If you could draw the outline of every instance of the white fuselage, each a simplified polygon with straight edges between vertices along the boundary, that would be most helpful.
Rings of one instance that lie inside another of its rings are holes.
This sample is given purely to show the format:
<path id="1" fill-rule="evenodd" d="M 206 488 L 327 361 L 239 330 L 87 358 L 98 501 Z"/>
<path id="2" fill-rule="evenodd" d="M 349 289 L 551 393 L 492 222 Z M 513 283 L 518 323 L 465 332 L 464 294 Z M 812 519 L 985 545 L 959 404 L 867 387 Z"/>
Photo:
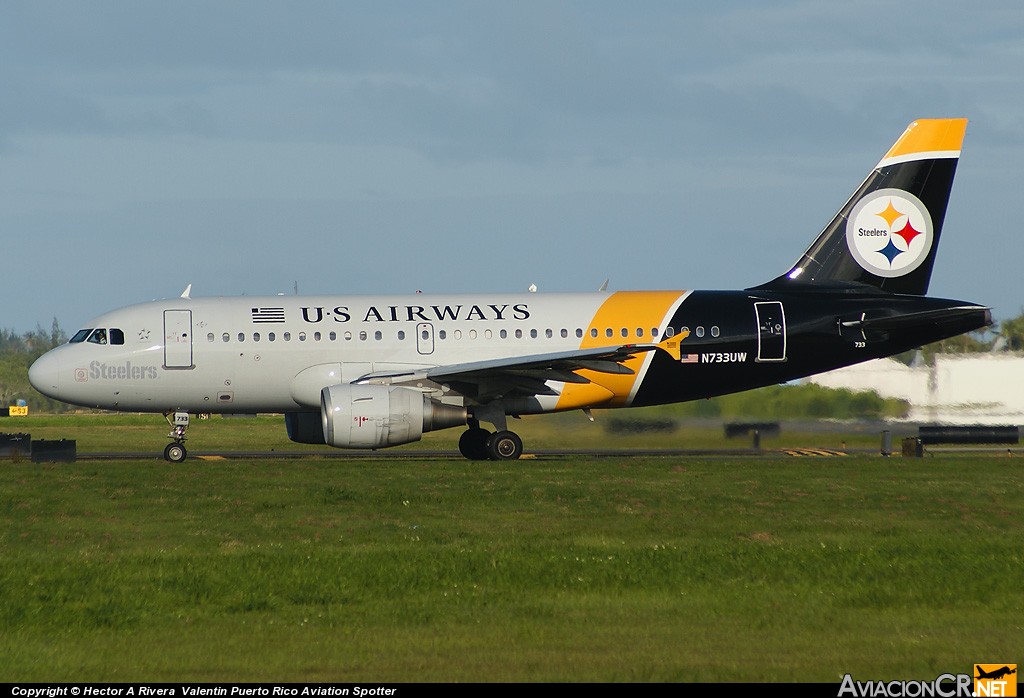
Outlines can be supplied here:
<path id="1" fill-rule="evenodd" d="M 176 299 L 156 301 L 112 311 L 91 321 L 86 329 L 107 329 L 106 343 L 83 340 L 57 347 L 32 367 L 32 382 L 43 392 L 74 404 L 116 410 L 162 412 L 181 410 L 197 412 L 281 412 L 319 409 L 321 388 L 331 384 L 350 383 L 365 375 L 597 347 L 658 342 L 665 333 L 665 325 L 687 293 L 681 292 L 433 296 L 300 297 L 294 296 Z M 625 403 L 641 376 L 633 375 L 625 387 L 612 387 L 609 399 Z M 548 396 L 537 398 L 537 411 L 575 407 Z M 111 330 L 120 330 L 124 344 L 113 344 Z"/>

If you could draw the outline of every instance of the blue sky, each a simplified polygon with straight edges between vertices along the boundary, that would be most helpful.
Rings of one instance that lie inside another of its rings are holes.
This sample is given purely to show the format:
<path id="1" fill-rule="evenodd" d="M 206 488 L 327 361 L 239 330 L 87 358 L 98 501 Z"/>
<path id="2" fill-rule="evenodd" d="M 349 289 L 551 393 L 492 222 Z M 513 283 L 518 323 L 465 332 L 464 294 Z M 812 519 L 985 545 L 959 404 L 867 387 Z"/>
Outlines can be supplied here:
<path id="1" fill-rule="evenodd" d="M 535 283 L 542 292 L 629 288 L 739 288 L 765 281 L 788 269 L 909 122 L 918 117 L 966 116 L 971 119 L 930 293 L 992 305 L 997 318 L 1015 317 L 1024 305 L 1019 203 L 1024 176 L 1024 6 L 1017 2 L 643 2 L 264 3 L 260 2 L 13 2 L 0 6 L 0 232 L 6 272 L 0 327 L 24 331 L 57 318 L 69 332 L 111 308 L 178 294 L 190 282 L 195 296 L 302 292 L 324 294 L 520 291 Z"/>

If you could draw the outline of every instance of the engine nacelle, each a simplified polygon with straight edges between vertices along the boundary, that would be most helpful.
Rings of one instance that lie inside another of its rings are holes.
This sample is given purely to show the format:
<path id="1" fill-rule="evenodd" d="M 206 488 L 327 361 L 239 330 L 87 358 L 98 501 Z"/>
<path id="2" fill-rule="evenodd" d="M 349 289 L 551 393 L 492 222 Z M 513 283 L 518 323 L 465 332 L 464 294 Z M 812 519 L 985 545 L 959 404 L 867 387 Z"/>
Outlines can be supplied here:
<path id="1" fill-rule="evenodd" d="M 467 424 L 466 408 L 445 404 L 432 400 L 420 391 L 409 388 L 384 385 L 361 385 L 343 384 L 326 387 L 321 391 L 321 413 L 325 443 L 340 448 L 380 448 L 418 441 L 425 432 Z"/>

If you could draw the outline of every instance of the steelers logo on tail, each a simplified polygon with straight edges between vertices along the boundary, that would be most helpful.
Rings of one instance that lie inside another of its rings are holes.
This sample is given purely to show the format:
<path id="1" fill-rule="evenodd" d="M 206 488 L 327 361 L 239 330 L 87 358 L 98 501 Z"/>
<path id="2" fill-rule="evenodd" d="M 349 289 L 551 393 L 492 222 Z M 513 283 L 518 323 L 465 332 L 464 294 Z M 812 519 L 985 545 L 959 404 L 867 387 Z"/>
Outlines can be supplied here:
<path id="1" fill-rule="evenodd" d="M 925 206 L 918 198 L 901 189 L 881 189 L 868 194 L 854 206 L 847 221 L 846 238 L 849 249 L 859 265 L 869 272 L 883 278 L 894 278 L 910 273 L 923 263 L 933 246 L 933 231 L 931 218 Z"/>

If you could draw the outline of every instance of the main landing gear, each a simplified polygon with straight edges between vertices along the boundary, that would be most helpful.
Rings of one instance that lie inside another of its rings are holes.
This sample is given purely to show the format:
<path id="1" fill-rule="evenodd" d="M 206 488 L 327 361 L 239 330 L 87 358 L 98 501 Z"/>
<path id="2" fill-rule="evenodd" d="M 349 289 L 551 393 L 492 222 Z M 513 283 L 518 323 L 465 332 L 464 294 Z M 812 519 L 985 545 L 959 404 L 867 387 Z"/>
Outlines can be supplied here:
<path id="1" fill-rule="evenodd" d="M 187 451 L 183 443 L 187 438 L 185 433 L 189 423 L 189 414 L 186 412 L 177 412 L 171 413 L 169 412 L 164 414 L 165 418 L 172 429 L 168 436 L 174 441 L 165 447 L 163 454 L 165 460 L 174 463 L 179 463 L 184 461 L 187 456 Z"/>
<path id="2" fill-rule="evenodd" d="M 523 454 L 523 444 L 521 438 L 514 432 L 502 429 L 492 433 L 480 427 L 478 420 L 471 420 L 469 429 L 459 439 L 459 449 L 463 456 L 471 460 L 512 460 L 517 459 Z"/>

